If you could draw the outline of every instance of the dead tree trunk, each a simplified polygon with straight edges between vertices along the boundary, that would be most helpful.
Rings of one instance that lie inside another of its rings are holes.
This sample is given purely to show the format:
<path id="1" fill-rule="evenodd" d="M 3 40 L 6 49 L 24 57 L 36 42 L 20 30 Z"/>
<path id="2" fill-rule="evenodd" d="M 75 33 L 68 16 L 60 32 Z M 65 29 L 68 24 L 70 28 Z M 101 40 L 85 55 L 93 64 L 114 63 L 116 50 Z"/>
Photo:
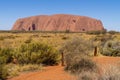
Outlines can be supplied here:
<path id="1" fill-rule="evenodd" d="M 94 51 L 94 56 L 97 56 L 97 46 L 95 46 Z"/>
<path id="2" fill-rule="evenodd" d="M 64 61 L 64 53 L 62 51 L 61 55 L 62 59 L 61 60 L 61 64 L 62 62 L 61 66 L 65 66 Z"/>

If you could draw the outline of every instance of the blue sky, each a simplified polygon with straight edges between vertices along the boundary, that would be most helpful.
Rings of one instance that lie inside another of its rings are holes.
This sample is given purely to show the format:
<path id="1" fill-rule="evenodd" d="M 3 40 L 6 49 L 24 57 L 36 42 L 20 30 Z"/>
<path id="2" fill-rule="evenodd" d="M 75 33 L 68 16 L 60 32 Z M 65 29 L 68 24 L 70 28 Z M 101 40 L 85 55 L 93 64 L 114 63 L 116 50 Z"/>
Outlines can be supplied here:
<path id="1" fill-rule="evenodd" d="M 10 30 L 15 22 L 18 18 L 28 17 L 30 16 L 48 14 L 46 15 L 59 14 L 70 14 L 79 15 L 88 16 L 93 18 L 100 19 L 103 23 L 104 27 L 108 30 L 113 30 L 120 31 L 120 0 L 0 0 L 0 30 Z"/>

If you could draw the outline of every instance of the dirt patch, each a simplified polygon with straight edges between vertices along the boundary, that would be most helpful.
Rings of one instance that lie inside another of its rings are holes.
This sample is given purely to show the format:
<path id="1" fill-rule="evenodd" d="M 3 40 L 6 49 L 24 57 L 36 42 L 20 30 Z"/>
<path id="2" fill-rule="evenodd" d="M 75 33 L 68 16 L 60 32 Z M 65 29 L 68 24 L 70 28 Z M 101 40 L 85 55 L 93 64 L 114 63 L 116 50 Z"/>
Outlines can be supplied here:
<path id="1" fill-rule="evenodd" d="M 41 72 L 42 71 L 37 72 L 33 72 L 21 74 L 20 76 L 10 79 L 8 80 L 74 80 L 75 77 L 69 74 L 64 71 L 64 67 L 60 66 L 48 66 L 50 67 L 45 67 L 45 70 Z"/>
<path id="2" fill-rule="evenodd" d="M 97 63 L 102 65 L 115 64 L 120 63 L 120 57 L 110 57 L 103 56 L 99 57 L 94 57 L 94 59 L 93 60 Z"/>

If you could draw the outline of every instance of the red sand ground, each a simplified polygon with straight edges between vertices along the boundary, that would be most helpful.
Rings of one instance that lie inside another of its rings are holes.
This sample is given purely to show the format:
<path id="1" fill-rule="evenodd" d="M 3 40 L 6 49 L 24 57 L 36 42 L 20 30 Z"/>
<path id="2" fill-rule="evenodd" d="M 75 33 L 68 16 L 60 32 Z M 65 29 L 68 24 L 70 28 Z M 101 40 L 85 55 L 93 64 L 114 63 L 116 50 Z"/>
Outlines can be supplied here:
<path id="1" fill-rule="evenodd" d="M 64 67 L 60 66 L 48 66 L 50 67 L 45 67 L 45 70 L 43 71 L 36 72 L 24 73 L 23 75 L 23 73 L 19 76 L 8 80 L 75 80 L 75 77 L 69 74 L 64 71 Z M 101 65 L 114 64 L 118 62 L 119 60 L 120 62 L 120 57 L 95 57 L 93 60 L 99 64 Z"/>

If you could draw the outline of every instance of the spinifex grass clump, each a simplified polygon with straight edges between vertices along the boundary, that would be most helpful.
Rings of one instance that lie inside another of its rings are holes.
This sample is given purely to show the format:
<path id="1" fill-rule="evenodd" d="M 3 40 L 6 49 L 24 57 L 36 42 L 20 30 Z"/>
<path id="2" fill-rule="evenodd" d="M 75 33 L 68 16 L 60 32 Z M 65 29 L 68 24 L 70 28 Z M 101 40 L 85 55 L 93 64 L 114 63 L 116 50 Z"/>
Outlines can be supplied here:
<path id="1" fill-rule="evenodd" d="M 8 75 L 8 71 L 5 67 L 5 64 L 0 64 L 0 80 L 5 80 L 6 79 Z M 1 59 L 0 58 L 0 60 L 1 60 Z"/>

